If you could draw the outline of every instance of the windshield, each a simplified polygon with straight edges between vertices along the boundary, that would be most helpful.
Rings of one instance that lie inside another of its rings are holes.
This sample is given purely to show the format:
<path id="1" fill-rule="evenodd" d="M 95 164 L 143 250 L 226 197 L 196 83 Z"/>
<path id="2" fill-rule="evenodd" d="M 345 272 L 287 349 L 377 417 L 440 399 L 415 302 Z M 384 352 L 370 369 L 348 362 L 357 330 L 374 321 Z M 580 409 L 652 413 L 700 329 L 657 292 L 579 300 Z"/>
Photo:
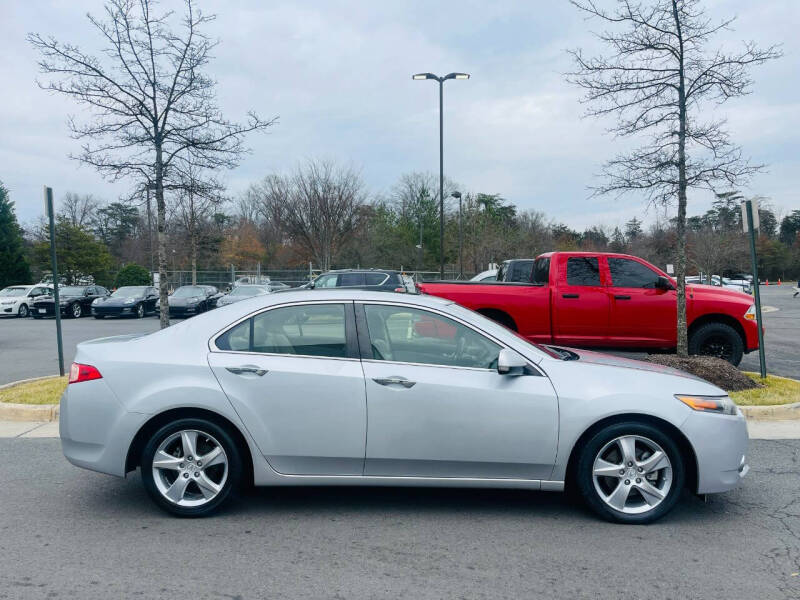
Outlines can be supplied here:
<path id="1" fill-rule="evenodd" d="M 179 288 L 174 292 L 173 296 L 177 298 L 182 298 L 204 296 L 206 291 L 202 288 L 197 286 L 185 286 Z"/>
<path id="2" fill-rule="evenodd" d="M 27 290 L 28 289 L 20 287 L 6 288 L 0 291 L 0 296 L 24 296 Z"/>
<path id="3" fill-rule="evenodd" d="M 261 286 L 240 286 L 233 289 L 230 293 L 231 296 L 241 296 L 245 297 L 258 295 L 267 291 L 265 287 Z"/>
<path id="4" fill-rule="evenodd" d="M 79 296 L 83 295 L 86 288 L 82 287 L 74 286 L 67 286 L 59 289 L 59 294 L 65 296 Z"/>
<path id="5" fill-rule="evenodd" d="M 112 295 L 112 297 L 117 298 L 133 298 L 140 297 L 144 295 L 146 289 L 145 287 L 131 286 L 127 286 L 117 289 Z"/>

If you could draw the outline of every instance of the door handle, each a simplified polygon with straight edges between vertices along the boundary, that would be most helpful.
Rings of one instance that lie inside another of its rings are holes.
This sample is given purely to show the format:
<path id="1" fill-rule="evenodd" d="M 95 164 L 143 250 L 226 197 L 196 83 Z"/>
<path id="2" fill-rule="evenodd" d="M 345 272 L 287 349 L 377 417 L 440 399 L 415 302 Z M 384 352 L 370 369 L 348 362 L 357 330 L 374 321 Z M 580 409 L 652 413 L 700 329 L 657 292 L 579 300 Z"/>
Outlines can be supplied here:
<path id="1" fill-rule="evenodd" d="M 256 366 L 246 365 L 238 367 L 226 367 L 226 370 L 233 374 L 239 375 L 250 374 L 254 374 L 258 376 L 262 376 L 269 372 Z"/>
<path id="2" fill-rule="evenodd" d="M 562 293 L 562 298 L 570 299 L 579 298 L 579 294 L 575 294 L 571 293 L 570 294 L 564 293 L 563 295 Z"/>
<path id="3" fill-rule="evenodd" d="M 410 388 L 414 386 L 416 382 L 412 381 L 402 377 L 391 377 L 387 378 L 375 378 L 372 380 L 380 385 L 389 386 L 387 385 L 397 384 L 401 385 L 406 388 Z"/>
<path id="4" fill-rule="evenodd" d="M 617 300 L 630 300 L 632 296 L 628 295 L 614 295 L 614 298 Z"/>

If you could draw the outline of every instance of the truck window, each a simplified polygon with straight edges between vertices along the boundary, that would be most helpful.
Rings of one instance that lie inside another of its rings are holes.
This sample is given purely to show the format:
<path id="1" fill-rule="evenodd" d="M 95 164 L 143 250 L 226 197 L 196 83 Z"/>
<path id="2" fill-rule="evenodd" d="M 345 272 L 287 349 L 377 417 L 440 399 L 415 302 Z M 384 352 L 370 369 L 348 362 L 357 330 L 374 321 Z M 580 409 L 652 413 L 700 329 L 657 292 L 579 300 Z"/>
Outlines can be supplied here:
<path id="1" fill-rule="evenodd" d="M 597 257 L 573 257 L 568 259 L 567 264 L 567 284 L 575 286 L 600 286 L 599 264 Z"/>
<path id="2" fill-rule="evenodd" d="M 532 283 L 537 284 L 547 285 L 549 282 L 550 262 L 550 258 L 540 258 L 535 261 L 531 279 Z"/>
<path id="3" fill-rule="evenodd" d="M 644 288 L 656 288 L 659 275 L 649 268 L 634 260 L 619 258 L 609 258 L 608 261 L 613 287 Z"/>

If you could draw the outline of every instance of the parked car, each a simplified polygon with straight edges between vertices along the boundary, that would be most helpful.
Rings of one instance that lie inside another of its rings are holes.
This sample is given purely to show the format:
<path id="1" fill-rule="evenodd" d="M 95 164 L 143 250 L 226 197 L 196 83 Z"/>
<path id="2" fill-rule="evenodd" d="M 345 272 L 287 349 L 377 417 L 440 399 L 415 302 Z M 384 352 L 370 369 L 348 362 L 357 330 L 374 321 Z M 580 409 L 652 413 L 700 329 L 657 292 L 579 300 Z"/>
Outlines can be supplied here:
<path id="1" fill-rule="evenodd" d="M 270 291 L 273 292 L 281 291 L 291 289 L 291 286 L 285 283 L 281 282 L 274 281 L 270 281 L 270 282 L 266 284 Z"/>
<path id="2" fill-rule="evenodd" d="M 168 298 L 169 308 L 169 316 L 185 318 L 213 309 L 216 305 L 219 296 L 221 296 L 213 286 L 196 285 L 188 285 L 177 288 Z M 160 300 L 156 300 L 155 309 L 160 312 Z"/>
<path id="3" fill-rule="evenodd" d="M 89 285 L 85 286 L 59 286 L 59 297 L 60 311 L 63 316 L 74 318 L 78 318 L 91 314 L 91 306 L 94 300 L 109 296 L 110 292 L 104 287 L 96 285 Z M 52 289 L 49 294 L 39 296 L 34 301 L 30 312 L 34 318 L 41 318 L 55 315 L 55 301 Z"/>
<path id="4" fill-rule="evenodd" d="M 482 272 L 471 278 L 471 281 L 496 281 L 497 279 L 498 269 L 490 269 Z"/>
<path id="5" fill-rule="evenodd" d="M 686 282 L 694 284 L 707 285 L 731 289 L 748 294 L 752 294 L 752 286 L 750 282 L 746 280 L 738 280 L 736 281 L 715 275 L 710 277 L 701 275 L 691 276 L 686 277 Z"/>
<path id="6" fill-rule="evenodd" d="M 227 294 L 222 297 L 218 300 L 217 305 L 220 307 L 231 304 L 250 297 L 271 293 L 270 287 L 265 285 L 254 285 L 244 284 L 235 287 Z"/>
<path id="7" fill-rule="evenodd" d="M 91 305 L 91 314 L 98 319 L 102 319 L 107 316 L 133 316 L 141 319 L 148 314 L 155 312 L 155 305 L 158 298 L 158 294 L 155 287 L 147 286 L 124 286 L 119 288 L 109 296 L 95 299 Z"/>
<path id="8" fill-rule="evenodd" d="M 232 287 L 236 287 L 242 285 L 266 285 L 270 284 L 271 280 L 269 276 L 262 275 L 262 276 L 253 275 L 251 276 L 244 276 L 237 278 L 234 282 Z"/>
<path id="9" fill-rule="evenodd" d="M 407 282 L 403 277 L 401 272 L 392 270 L 364 269 L 347 269 L 331 271 L 321 274 L 313 281 L 307 284 L 309 288 L 316 289 L 339 288 L 343 287 L 414 293 L 416 289 L 409 289 Z"/>
<path id="10" fill-rule="evenodd" d="M 0 315 L 11 316 L 17 316 L 21 318 L 25 318 L 29 316 L 31 307 L 35 299 L 41 296 L 51 293 L 52 286 L 47 284 L 37 284 L 33 285 L 27 285 L 9 286 L 0 291 Z"/>
<path id="11" fill-rule="evenodd" d="M 204 516 L 221 507 L 241 485 L 365 485 L 495 487 L 556 491 L 573 486 L 591 508 L 604 518 L 625 523 L 648 523 L 673 509 L 685 487 L 698 494 L 723 492 L 736 486 L 748 471 L 746 452 L 748 440 L 745 418 L 724 391 L 700 379 L 666 367 L 594 353 L 531 344 L 495 322 L 455 304 L 434 297 L 341 289 L 261 295 L 142 337 L 119 336 L 79 344 L 60 409 L 60 434 L 65 457 L 77 466 L 122 477 L 139 467 L 146 492 L 159 507 L 177 516 Z"/>
<path id="12" fill-rule="evenodd" d="M 420 285 L 421 292 L 450 299 L 498 321 L 533 342 L 562 344 L 581 347 L 608 347 L 651 350 L 674 350 L 677 343 L 677 307 L 675 281 L 654 266 L 635 256 L 607 253 L 553 252 L 539 256 L 530 270 L 528 282 L 505 283 L 459 282 L 424 283 Z M 759 348 L 753 300 L 750 296 L 728 289 L 690 284 L 687 302 L 687 316 L 690 353 L 718 356 L 738 366 L 744 353 Z"/>

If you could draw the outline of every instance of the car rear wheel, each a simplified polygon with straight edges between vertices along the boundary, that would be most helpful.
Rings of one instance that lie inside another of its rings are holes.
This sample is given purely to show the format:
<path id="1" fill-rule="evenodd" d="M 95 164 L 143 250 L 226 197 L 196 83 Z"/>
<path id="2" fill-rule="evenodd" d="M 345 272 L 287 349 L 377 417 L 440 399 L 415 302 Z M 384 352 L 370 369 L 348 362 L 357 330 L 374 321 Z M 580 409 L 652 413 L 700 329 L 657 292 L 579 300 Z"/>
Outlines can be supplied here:
<path id="1" fill-rule="evenodd" d="M 580 454 L 576 474 L 578 487 L 583 498 L 592 510 L 607 520 L 631 524 L 646 524 L 659 519 L 673 508 L 679 497 L 684 484 L 685 471 L 680 451 L 672 439 L 652 425 L 635 422 L 624 422 L 608 426 L 593 435 L 583 447 Z"/>
<path id="2" fill-rule="evenodd" d="M 230 498 L 233 492 L 239 488 L 242 476 L 242 461 L 240 451 L 226 430 L 209 420 L 189 418 L 175 421 L 160 428 L 150 439 L 143 450 L 141 468 L 144 486 L 153 501 L 162 509 L 174 515 L 184 517 L 202 517 L 211 514 Z"/>
<path id="3" fill-rule="evenodd" d="M 25 304 L 21 304 L 18 311 L 18 316 L 21 318 L 27 318 L 29 315 L 29 310 L 27 305 Z"/>
<path id="4" fill-rule="evenodd" d="M 744 351 L 744 347 L 742 339 L 738 332 L 731 326 L 723 323 L 706 323 L 691 334 L 689 341 L 689 353 L 693 355 L 714 356 L 725 360 L 736 366 L 741 362 Z"/>
<path id="5" fill-rule="evenodd" d="M 72 317 L 75 318 L 80 318 L 82 315 L 82 307 L 80 303 L 76 302 L 71 306 L 69 311 Z"/>

